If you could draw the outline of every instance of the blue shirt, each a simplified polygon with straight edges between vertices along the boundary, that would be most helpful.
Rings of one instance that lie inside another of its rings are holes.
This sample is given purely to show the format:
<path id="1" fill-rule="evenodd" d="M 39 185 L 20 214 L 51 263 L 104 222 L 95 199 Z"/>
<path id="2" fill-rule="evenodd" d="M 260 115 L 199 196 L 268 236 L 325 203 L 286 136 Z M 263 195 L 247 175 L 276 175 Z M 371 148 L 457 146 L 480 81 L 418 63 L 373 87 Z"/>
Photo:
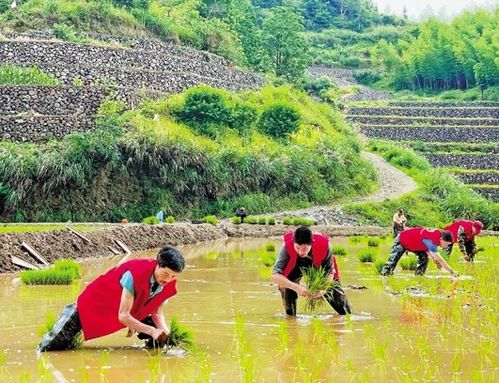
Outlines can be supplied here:
<path id="1" fill-rule="evenodd" d="M 120 280 L 120 285 L 125 289 L 132 295 L 135 297 L 134 286 L 134 282 L 133 277 L 130 271 L 126 271 L 122 276 Z M 149 283 L 149 288 L 150 290 L 149 295 L 149 299 L 160 293 L 163 289 L 163 286 L 159 285 L 152 274 Z"/>
<path id="2" fill-rule="evenodd" d="M 436 253 L 438 250 L 437 246 L 430 240 L 428 239 L 423 239 L 423 243 L 427 248 L 430 252 Z"/>

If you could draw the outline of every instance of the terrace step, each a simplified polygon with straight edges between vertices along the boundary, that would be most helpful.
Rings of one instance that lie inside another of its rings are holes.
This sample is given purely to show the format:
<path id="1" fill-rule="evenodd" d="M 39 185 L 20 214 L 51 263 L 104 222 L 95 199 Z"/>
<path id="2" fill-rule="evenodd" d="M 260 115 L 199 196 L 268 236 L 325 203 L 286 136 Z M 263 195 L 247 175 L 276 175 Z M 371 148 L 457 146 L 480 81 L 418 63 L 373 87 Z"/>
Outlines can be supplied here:
<path id="1" fill-rule="evenodd" d="M 421 127 L 417 125 L 425 125 L 430 126 L 434 125 L 443 126 L 479 126 L 483 127 L 488 126 L 499 126 L 499 119 L 495 118 L 458 118 L 418 117 L 378 116 L 380 115 L 347 115 L 346 118 L 354 123 L 368 125 L 413 125 L 416 127 Z"/>
<path id="2" fill-rule="evenodd" d="M 450 118 L 499 118 L 499 108 L 491 107 L 459 107 L 439 108 L 417 107 L 351 107 L 347 109 L 350 116 L 359 115 L 395 116 L 410 117 L 427 117 Z"/>
<path id="3" fill-rule="evenodd" d="M 422 153 L 433 166 L 440 167 L 462 168 L 464 169 L 495 170 L 499 169 L 499 154 L 442 154 Z"/>
<path id="4" fill-rule="evenodd" d="M 478 173 L 470 172 L 455 172 L 455 175 L 460 178 L 463 182 L 468 184 L 495 185 L 499 185 L 499 172 L 476 172 Z"/>
<path id="5" fill-rule="evenodd" d="M 363 125 L 358 129 L 369 138 L 383 139 L 397 141 L 417 141 L 415 140 L 430 142 L 465 142 L 470 143 L 499 142 L 499 126 L 485 127 L 455 127 L 441 126 L 425 127 L 389 126 Z"/>
<path id="6" fill-rule="evenodd" d="M 499 202 L 499 188 L 478 187 L 473 187 L 473 190 L 488 198 L 489 198 L 495 202 Z"/>
<path id="7" fill-rule="evenodd" d="M 492 107 L 499 108 L 499 102 L 493 101 L 486 101 L 464 102 L 457 101 L 441 102 L 428 102 L 420 101 L 422 102 L 414 101 L 391 101 L 387 104 L 390 106 L 397 107 L 405 107 L 410 108 L 414 107 L 419 108 L 426 108 L 424 107 L 432 108 L 448 108 L 473 107 L 477 108 L 482 107 Z"/>

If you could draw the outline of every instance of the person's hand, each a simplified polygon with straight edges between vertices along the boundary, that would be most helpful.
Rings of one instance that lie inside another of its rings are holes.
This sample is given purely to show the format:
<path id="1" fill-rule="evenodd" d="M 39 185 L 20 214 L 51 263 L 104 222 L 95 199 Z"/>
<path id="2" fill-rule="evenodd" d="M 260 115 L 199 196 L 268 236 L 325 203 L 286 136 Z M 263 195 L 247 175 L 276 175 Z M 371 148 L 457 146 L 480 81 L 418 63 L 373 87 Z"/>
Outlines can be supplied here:
<path id="1" fill-rule="evenodd" d="M 298 285 L 298 287 L 296 291 L 297 295 L 303 297 L 309 297 L 310 293 L 308 292 L 307 288 L 301 285 Z"/>
<path id="2" fill-rule="evenodd" d="M 165 345 L 168 340 L 168 335 L 164 330 L 158 329 L 155 328 L 152 335 L 153 339 L 157 341 L 160 345 Z"/>
<path id="3" fill-rule="evenodd" d="M 318 299 L 323 297 L 326 292 L 326 290 L 321 290 L 319 291 L 318 291 L 312 294 L 309 294 L 312 299 Z"/>
<path id="4" fill-rule="evenodd" d="M 438 260 L 434 260 L 434 262 L 439 270 L 440 268 L 441 270 L 442 266 L 441 264 Z"/>

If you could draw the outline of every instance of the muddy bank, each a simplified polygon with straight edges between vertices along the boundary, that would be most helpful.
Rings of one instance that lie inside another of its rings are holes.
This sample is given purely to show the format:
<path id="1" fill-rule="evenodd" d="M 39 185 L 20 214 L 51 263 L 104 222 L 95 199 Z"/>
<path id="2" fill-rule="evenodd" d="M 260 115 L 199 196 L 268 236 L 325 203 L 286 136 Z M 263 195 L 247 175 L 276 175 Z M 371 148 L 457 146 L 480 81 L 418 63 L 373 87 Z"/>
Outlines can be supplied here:
<path id="1" fill-rule="evenodd" d="M 20 248 L 22 243 L 26 242 L 51 263 L 60 258 L 69 258 L 76 259 L 80 258 L 103 257 L 116 255 L 108 248 L 109 246 L 123 254 L 123 250 L 116 244 L 115 240 L 122 241 L 132 252 L 170 245 L 174 246 L 190 244 L 213 240 L 226 238 L 226 234 L 221 228 L 206 224 L 195 225 L 182 223 L 173 225 L 152 225 L 131 224 L 100 229 L 82 234 L 89 239 L 89 244 L 68 230 L 60 230 L 48 232 L 5 234 L 0 235 L 0 273 L 16 272 L 23 269 L 11 263 L 11 254 L 34 264 L 33 258 Z"/>

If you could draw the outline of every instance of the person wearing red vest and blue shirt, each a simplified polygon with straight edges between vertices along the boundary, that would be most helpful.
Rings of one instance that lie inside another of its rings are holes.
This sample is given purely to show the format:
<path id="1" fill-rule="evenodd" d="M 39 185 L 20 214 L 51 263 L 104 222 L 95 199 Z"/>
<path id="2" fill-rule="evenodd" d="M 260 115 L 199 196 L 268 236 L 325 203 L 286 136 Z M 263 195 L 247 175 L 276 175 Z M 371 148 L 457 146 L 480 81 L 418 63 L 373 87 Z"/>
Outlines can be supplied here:
<path id="1" fill-rule="evenodd" d="M 79 296 L 76 303 L 67 305 L 51 330 L 43 338 L 38 347 L 38 351 L 64 350 L 74 348 L 74 338 L 82 331 L 84 340 L 89 340 L 111 334 L 125 327 L 129 327 L 129 336 L 136 330 L 140 339 L 145 339 L 147 348 L 160 347 L 167 343 L 169 332 L 162 311 L 163 305 L 168 299 L 176 294 L 176 277 L 185 268 L 185 262 L 181 252 L 171 247 L 163 247 L 159 252 L 156 259 L 136 259 L 125 262 L 108 271 L 91 282 Z"/>
<path id="2" fill-rule="evenodd" d="M 458 276 L 455 272 L 442 257 L 438 252 L 438 246 L 443 248 L 452 243 L 452 234 L 447 231 L 443 231 L 436 229 L 429 229 L 418 227 L 403 230 L 395 239 L 389 259 L 382 268 L 381 275 L 386 276 L 393 274 L 395 268 L 402 255 L 407 251 L 414 252 L 418 258 L 418 261 L 415 272 L 416 275 L 424 275 L 430 258 L 434 261 L 438 268 L 443 268 L 449 272 L 452 276 Z"/>
<path id="3" fill-rule="evenodd" d="M 453 239 L 452 243 L 444 248 L 444 252 L 450 257 L 454 243 L 458 243 L 461 253 L 466 261 L 473 261 L 478 250 L 477 249 L 475 241 L 475 237 L 478 236 L 483 228 L 483 223 L 479 221 L 464 220 L 456 221 L 444 228 L 444 230 L 451 232 Z"/>
<path id="4" fill-rule="evenodd" d="M 280 249 L 272 274 L 272 281 L 278 285 L 283 300 L 283 304 L 287 315 L 291 317 L 296 316 L 296 303 L 298 296 L 307 297 L 310 295 L 306 287 L 300 284 L 302 276 L 302 269 L 309 267 L 321 267 L 329 273 L 335 284 L 333 288 L 323 293 L 324 298 L 341 316 L 351 312 L 351 308 L 345 293 L 340 286 L 338 266 L 329 246 L 329 240 L 326 235 L 318 233 L 312 233 L 308 227 L 300 226 L 294 233 L 290 232 L 284 235 L 284 246 Z"/>

